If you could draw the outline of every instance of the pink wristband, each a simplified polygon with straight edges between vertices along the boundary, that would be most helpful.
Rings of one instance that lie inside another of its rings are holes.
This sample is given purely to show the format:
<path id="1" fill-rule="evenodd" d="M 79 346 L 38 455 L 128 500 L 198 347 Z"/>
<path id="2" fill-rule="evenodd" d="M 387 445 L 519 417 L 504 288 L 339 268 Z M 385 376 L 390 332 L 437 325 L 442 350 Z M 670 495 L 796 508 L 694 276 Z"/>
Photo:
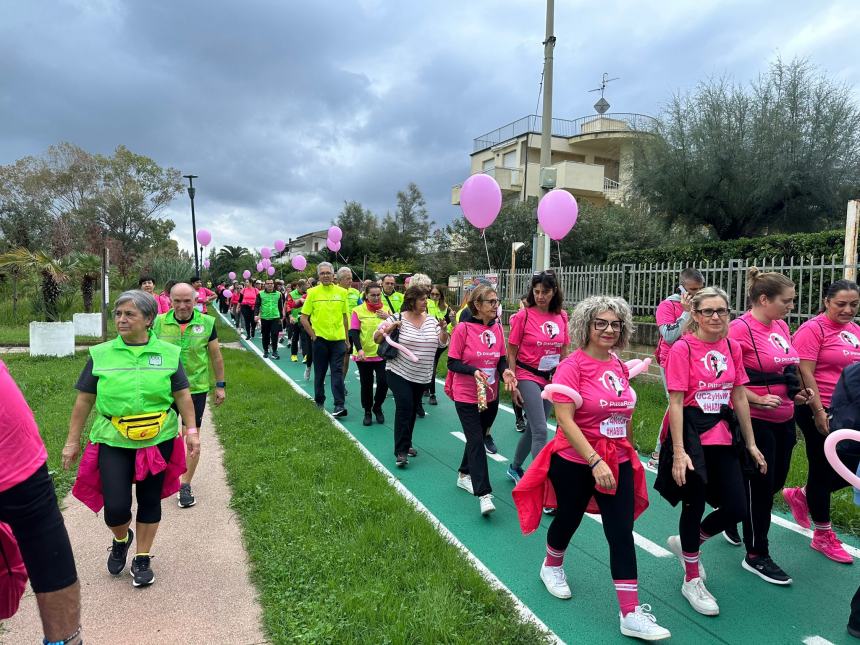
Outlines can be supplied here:
<path id="1" fill-rule="evenodd" d="M 188 434 L 198 434 L 199 432 L 198 428 L 194 427 L 189 427 L 185 429 L 185 433 Z"/>

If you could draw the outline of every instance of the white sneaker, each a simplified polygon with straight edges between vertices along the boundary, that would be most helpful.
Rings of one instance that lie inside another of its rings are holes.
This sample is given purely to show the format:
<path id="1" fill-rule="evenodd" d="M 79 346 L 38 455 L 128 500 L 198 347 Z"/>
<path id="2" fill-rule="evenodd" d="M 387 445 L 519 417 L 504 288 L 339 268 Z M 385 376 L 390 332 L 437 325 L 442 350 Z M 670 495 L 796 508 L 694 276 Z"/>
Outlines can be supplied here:
<path id="1" fill-rule="evenodd" d="M 494 512 L 496 509 L 493 503 L 493 498 L 492 494 L 487 494 L 479 497 L 481 514 L 486 516 Z M 471 478 L 469 481 L 471 488 Z"/>
<path id="2" fill-rule="evenodd" d="M 658 625 L 655 616 L 651 613 L 651 605 L 645 604 L 635 607 L 634 611 L 629 613 L 625 616 L 621 616 L 619 611 L 620 621 L 620 630 L 623 635 L 649 641 L 655 641 L 672 637 L 670 631 Z"/>
<path id="3" fill-rule="evenodd" d="M 540 572 L 540 577 L 550 594 L 561 599 L 567 599 L 571 598 L 571 591 L 566 580 L 566 575 L 563 566 L 549 566 L 542 564 Z"/>
<path id="4" fill-rule="evenodd" d="M 670 551 L 677 556 L 686 575 L 686 570 L 682 547 L 679 535 L 669 536 L 667 540 L 667 544 Z M 707 579 L 705 569 L 702 562 L 701 552 L 699 556 L 698 568 L 699 576 L 704 583 Z"/>
<path id="5" fill-rule="evenodd" d="M 458 473 L 457 482 L 457 486 L 462 489 L 466 491 L 470 494 L 474 495 L 473 485 L 472 483 L 471 476 L 467 474 Z"/>
<path id="6" fill-rule="evenodd" d="M 691 580 L 683 582 L 681 590 L 682 594 L 688 601 L 695 611 L 701 614 L 709 616 L 715 616 L 719 614 L 719 607 L 714 597 L 706 588 L 701 578 L 695 578 Z"/>
<path id="7" fill-rule="evenodd" d="M 305 380 L 310 380 L 311 372 L 311 368 L 312 367 L 308 366 L 305 369 L 304 376 Z"/>

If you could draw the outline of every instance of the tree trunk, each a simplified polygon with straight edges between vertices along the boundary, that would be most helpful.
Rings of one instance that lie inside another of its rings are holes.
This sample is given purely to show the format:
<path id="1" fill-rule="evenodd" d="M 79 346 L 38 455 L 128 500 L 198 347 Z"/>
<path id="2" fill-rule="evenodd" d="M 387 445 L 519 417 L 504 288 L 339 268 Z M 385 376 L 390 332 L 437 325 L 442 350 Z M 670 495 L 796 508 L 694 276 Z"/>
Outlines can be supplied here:
<path id="1" fill-rule="evenodd" d="M 13 321 L 17 322 L 18 285 L 18 273 L 15 269 L 12 272 L 12 313 Z"/>
<path id="2" fill-rule="evenodd" d="M 42 290 L 45 312 L 45 317 L 48 322 L 56 322 L 58 319 L 58 309 L 57 304 L 59 296 L 59 287 L 51 274 L 47 271 L 42 271 Z"/>
<path id="3" fill-rule="evenodd" d="M 83 304 L 85 313 L 92 313 L 92 308 L 95 280 L 92 276 L 84 276 L 81 285 Z"/>

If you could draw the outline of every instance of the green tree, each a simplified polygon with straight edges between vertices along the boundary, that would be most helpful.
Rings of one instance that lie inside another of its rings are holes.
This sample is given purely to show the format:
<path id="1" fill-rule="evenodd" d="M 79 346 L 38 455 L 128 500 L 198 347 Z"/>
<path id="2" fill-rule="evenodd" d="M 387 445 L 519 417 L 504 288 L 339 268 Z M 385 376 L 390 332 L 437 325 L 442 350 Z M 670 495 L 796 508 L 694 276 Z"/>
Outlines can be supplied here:
<path id="1" fill-rule="evenodd" d="M 72 274 L 80 283 L 81 294 L 85 313 L 91 313 L 93 308 L 93 297 L 95 292 L 99 287 L 101 275 L 102 263 L 101 258 L 93 254 L 78 252 L 71 256 L 70 263 Z"/>
<path id="2" fill-rule="evenodd" d="M 848 87 L 835 84 L 804 59 L 788 63 L 778 60 L 746 88 L 724 78 L 701 83 L 691 94 L 673 96 L 660 118 L 659 135 L 643 141 L 635 153 L 633 193 L 670 222 L 710 228 L 720 240 L 764 233 L 823 229 L 839 221 L 847 198 L 860 190 L 860 112 Z"/>
<path id="3" fill-rule="evenodd" d="M 344 206 L 335 223 L 343 232 L 342 244 L 339 254 L 350 261 L 359 264 L 363 262 L 364 257 L 373 258 L 378 254 L 380 247 L 380 230 L 377 218 L 370 210 L 366 209 L 357 201 L 344 202 Z"/>
<path id="4" fill-rule="evenodd" d="M 67 268 L 62 262 L 55 259 L 42 251 L 33 251 L 23 248 L 17 248 L 0 255 L 0 269 L 6 269 L 19 275 L 30 274 L 35 274 L 39 276 L 41 284 L 40 294 L 43 313 L 46 321 L 54 322 L 59 320 L 59 302 L 61 294 L 61 284 L 65 283 L 69 277 Z"/>
<path id="5" fill-rule="evenodd" d="M 532 240 L 536 230 L 536 219 L 533 201 L 528 202 L 510 201 L 505 203 L 494 223 L 482 232 L 474 227 L 463 217 L 459 218 L 446 228 L 446 232 L 449 248 L 458 252 L 465 262 L 458 270 L 487 268 L 487 256 L 489 251 L 490 267 L 494 269 L 510 267 L 512 243 L 521 241 L 527 245 L 518 252 L 517 259 L 519 266 L 530 266 L 532 259 Z"/>
<path id="6" fill-rule="evenodd" d="M 381 226 L 383 243 L 380 248 L 379 256 L 411 260 L 421 251 L 425 249 L 433 222 L 429 220 L 426 203 L 420 190 L 414 182 L 410 182 L 405 191 L 398 191 L 397 196 L 397 207 L 393 216 L 389 212 L 385 217 Z"/>

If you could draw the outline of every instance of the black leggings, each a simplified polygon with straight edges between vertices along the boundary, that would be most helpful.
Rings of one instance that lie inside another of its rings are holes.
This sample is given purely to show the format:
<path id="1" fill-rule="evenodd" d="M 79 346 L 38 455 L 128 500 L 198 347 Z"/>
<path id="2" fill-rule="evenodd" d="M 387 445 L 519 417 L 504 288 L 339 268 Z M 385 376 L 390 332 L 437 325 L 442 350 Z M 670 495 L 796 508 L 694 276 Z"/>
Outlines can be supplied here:
<path id="1" fill-rule="evenodd" d="M 256 325 L 254 318 L 254 309 L 252 305 L 241 304 L 240 311 L 246 333 L 246 338 L 250 338 L 253 337 Z"/>
<path id="2" fill-rule="evenodd" d="M 0 493 L 0 521 L 9 524 L 18 544 L 34 592 L 38 594 L 52 592 L 64 589 L 77 581 L 77 577 L 74 558 L 64 521 L 58 506 L 52 479 L 45 463 L 27 479 Z"/>
<path id="3" fill-rule="evenodd" d="M 98 461 L 104 500 L 104 520 L 108 527 L 123 526 L 131 520 L 131 488 L 134 483 L 137 501 L 137 522 L 153 524 L 161 521 L 161 494 L 165 475 L 164 471 L 156 475 L 151 474 L 141 481 L 134 482 L 136 454 L 138 449 L 120 448 L 99 444 Z M 165 461 L 169 462 L 173 451 L 174 438 L 156 445 Z"/>
<path id="4" fill-rule="evenodd" d="M 558 503 L 558 510 L 548 530 L 547 537 L 547 546 L 559 551 L 566 550 L 573 535 L 581 523 L 589 501 L 594 496 L 599 507 L 605 536 L 609 545 L 611 575 L 614 580 L 637 580 L 637 567 L 633 536 L 634 510 L 634 486 L 632 466 L 629 462 L 619 463 L 619 475 L 615 495 L 596 492 L 592 471 L 588 465 L 575 463 L 555 454 L 551 458 L 549 475 Z"/>
<path id="5" fill-rule="evenodd" d="M 437 348 L 434 359 L 433 370 L 433 374 L 430 382 L 428 386 L 431 395 L 436 395 L 436 381 L 437 369 L 440 358 L 442 354 L 447 348 L 445 347 Z"/>
<path id="6" fill-rule="evenodd" d="M 738 455 L 733 446 L 703 446 L 708 481 L 706 485 L 694 471 L 687 471 L 685 485 L 681 488 L 682 496 L 682 510 L 679 523 L 679 530 L 683 551 L 689 553 L 699 552 L 700 542 L 700 530 L 711 537 L 729 528 L 734 527 L 747 516 L 746 489 Z M 716 509 L 703 519 L 706 502 Z"/>
<path id="7" fill-rule="evenodd" d="M 748 505 L 748 513 L 743 523 L 745 547 L 749 554 L 761 556 L 769 555 L 768 534 L 770 526 L 774 495 L 784 486 L 790 466 L 792 452 L 796 442 L 796 428 L 793 418 L 780 424 L 752 418 L 752 426 L 757 446 L 765 458 L 767 465 L 767 473 L 763 475 L 757 471 L 746 479 L 746 494 Z"/>
<path id="8" fill-rule="evenodd" d="M 476 403 L 455 402 L 455 408 L 463 428 L 466 444 L 459 469 L 460 473 L 471 475 L 474 495 L 479 497 L 492 492 L 488 471 L 487 458 L 484 442 L 484 436 L 489 433 L 497 415 L 499 403 L 497 398 L 488 402 L 487 407 L 484 411 L 479 411 Z"/>
<path id="9" fill-rule="evenodd" d="M 394 449 L 394 455 L 405 455 L 412 444 L 412 437 L 418 408 L 421 404 L 421 398 L 427 383 L 415 383 L 404 378 L 389 369 L 386 374 L 388 385 L 395 398 Z"/>
<path id="10" fill-rule="evenodd" d="M 280 319 L 261 319 L 261 335 L 263 348 L 264 352 L 268 352 L 271 344 L 272 352 L 277 353 L 278 349 L 278 336 L 281 329 Z"/>
<path id="11" fill-rule="evenodd" d="M 372 410 L 380 412 L 388 391 L 385 365 L 386 367 L 386 362 L 383 360 L 379 361 L 356 361 L 355 364 L 359 372 L 361 392 L 361 406 L 368 415 Z M 374 376 L 376 381 L 376 388 L 374 396 Z"/>
<path id="12" fill-rule="evenodd" d="M 795 406 L 795 418 L 804 436 L 809 467 L 806 488 L 806 497 L 811 518 L 815 523 L 824 524 L 830 522 L 830 494 L 850 485 L 831 468 L 824 454 L 824 442 L 826 438 L 815 426 L 813 415 L 809 406 Z M 856 472 L 860 461 L 860 456 L 850 449 L 851 444 L 844 442 L 837 447 L 837 453 L 842 461 L 851 472 Z"/>

